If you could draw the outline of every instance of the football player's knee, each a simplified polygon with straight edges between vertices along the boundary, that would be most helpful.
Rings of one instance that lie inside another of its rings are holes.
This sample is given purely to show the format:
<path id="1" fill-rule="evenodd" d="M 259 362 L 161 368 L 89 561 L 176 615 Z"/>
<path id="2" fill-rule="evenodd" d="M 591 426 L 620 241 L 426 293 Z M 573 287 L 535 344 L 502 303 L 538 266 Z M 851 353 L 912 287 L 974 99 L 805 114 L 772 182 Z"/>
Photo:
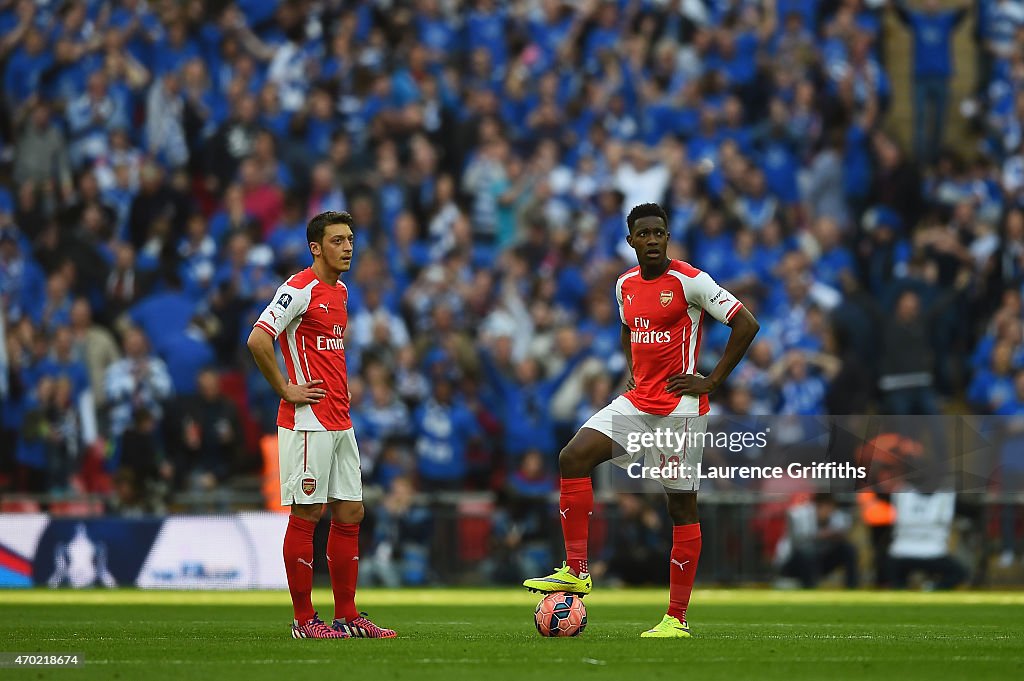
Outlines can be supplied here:
<path id="1" fill-rule="evenodd" d="M 564 447 L 560 452 L 559 457 L 559 467 L 560 471 L 563 475 L 567 473 L 579 473 L 580 469 L 586 468 L 586 457 L 584 452 L 580 449 L 570 444 Z"/>
<path id="2" fill-rule="evenodd" d="M 324 509 L 324 504 L 297 504 L 292 506 L 291 513 L 301 519 L 315 523 L 319 521 Z"/>
<path id="3" fill-rule="evenodd" d="M 364 505 L 360 502 L 344 502 L 339 509 L 340 521 L 349 524 L 359 524 L 363 519 L 365 514 Z"/>
<path id="4" fill-rule="evenodd" d="M 699 515 L 697 510 L 696 495 L 687 493 L 669 493 L 668 497 L 669 501 L 669 512 L 674 524 L 690 524 L 699 522 Z"/>

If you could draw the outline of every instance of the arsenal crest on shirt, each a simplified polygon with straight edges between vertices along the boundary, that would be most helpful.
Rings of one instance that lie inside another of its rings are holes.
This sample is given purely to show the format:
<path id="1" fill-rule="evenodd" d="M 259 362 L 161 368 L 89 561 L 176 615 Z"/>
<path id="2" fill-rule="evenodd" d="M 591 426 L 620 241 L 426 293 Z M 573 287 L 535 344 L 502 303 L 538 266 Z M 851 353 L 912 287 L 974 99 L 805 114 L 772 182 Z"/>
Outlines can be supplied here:
<path id="1" fill-rule="evenodd" d="M 660 302 L 663 307 L 667 307 L 672 301 L 674 296 L 673 292 L 669 290 L 664 290 L 660 292 Z"/>
<path id="2" fill-rule="evenodd" d="M 306 496 L 312 495 L 315 490 L 316 486 L 316 480 L 312 478 L 306 478 L 301 481 L 301 488 L 304 494 L 308 495 Z"/>

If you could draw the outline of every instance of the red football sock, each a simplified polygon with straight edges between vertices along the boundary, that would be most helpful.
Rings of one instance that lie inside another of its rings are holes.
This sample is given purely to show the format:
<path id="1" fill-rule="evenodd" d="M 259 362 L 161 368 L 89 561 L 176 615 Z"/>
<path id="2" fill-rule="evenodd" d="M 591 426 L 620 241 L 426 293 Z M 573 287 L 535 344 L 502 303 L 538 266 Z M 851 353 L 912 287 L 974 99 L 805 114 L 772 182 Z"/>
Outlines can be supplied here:
<path id="1" fill-rule="evenodd" d="M 593 494 L 591 477 L 561 479 L 559 509 L 566 553 L 566 563 L 577 575 L 588 571 L 588 537 L 590 517 L 593 507 Z"/>
<path id="2" fill-rule="evenodd" d="M 673 526 L 673 543 L 670 566 L 670 594 L 668 614 L 685 622 L 687 608 L 692 590 L 702 544 L 700 527 L 699 523 Z"/>
<path id="3" fill-rule="evenodd" d="M 335 618 L 350 622 L 359 616 L 355 603 L 355 596 L 358 573 L 358 549 L 359 524 L 332 522 L 327 545 L 327 557 L 335 603 Z"/>
<path id="4" fill-rule="evenodd" d="M 295 619 L 300 623 L 304 623 L 311 619 L 315 613 L 311 601 L 311 594 L 313 578 L 313 536 L 316 523 L 291 515 L 288 524 L 284 539 L 283 554 L 288 584 L 293 604 Z"/>

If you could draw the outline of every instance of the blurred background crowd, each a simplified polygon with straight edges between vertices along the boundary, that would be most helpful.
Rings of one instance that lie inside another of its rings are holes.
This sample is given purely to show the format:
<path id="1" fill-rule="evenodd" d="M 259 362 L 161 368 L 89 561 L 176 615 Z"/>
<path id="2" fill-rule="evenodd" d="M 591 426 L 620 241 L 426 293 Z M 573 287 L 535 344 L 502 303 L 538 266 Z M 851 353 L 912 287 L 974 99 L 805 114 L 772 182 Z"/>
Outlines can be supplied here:
<path id="1" fill-rule="evenodd" d="M 248 356 L 243 339 L 281 281 L 309 263 L 304 224 L 323 210 L 348 210 L 357 236 L 346 338 L 353 415 L 367 483 L 385 493 L 377 537 L 429 536 L 430 511 L 413 503 L 417 492 L 487 491 L 499 495 L 515 546 L 542 522 L 514 510 L 557 489 L 557 452 L 578 427 L 622 387 L 624 366 L 612 284 L 635 260 L 625 241 L 625 213 L 638 202 L 659 201 L 670 214 L 671 254 L 704 269 L 743 300 L 763 327 L 748 357 L 712 402 L 716 411 L 733 414 L 1024 414 L 1024 127 L 1024 4 L 1017 0 L 892 3 L 875 0 L 306 0 L 0 0 L 3 105 L 0 109 L 0 490 L 60 495 L 99 493 L 111 511 L 160 512 L 179 494 L 214 499 L 262 471 L 261 436 L 273 432 L 277 403 Z M 948 111 L 955 62 L 974 61 L 974 94 L 963 108 L 975 131 L 969 139 L 951 139 Z M 910 34 L 913 82 L 892 82 L 886 62 L 886 33 Z M 901 145 L 887 124 L 895 89 L 912 88 L 914 135 Z M 698 368 L 707 374 L 725 345 L 728 327 L 708 324 Z M 1011 558 L 1019 528 L 1011 516 L 1003 534 Z M 972 53 L 952 49 L 958 31 L 971 31 Z M 654 522 L 627 498 L 622 516 Z"/>

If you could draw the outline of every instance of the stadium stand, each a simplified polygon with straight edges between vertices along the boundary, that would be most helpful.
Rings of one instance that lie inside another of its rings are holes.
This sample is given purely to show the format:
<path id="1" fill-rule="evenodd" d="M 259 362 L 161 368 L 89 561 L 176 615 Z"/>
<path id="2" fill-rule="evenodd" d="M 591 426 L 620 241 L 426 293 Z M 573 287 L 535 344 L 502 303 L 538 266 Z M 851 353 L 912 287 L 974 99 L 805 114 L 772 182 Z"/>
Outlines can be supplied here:
<path id="1" fill-rule="evenodd" d="M 1024 41 L 1024 5 L 1018 0 L 978 0 L 972 9 L 979 70 L 975 139 L 944 146 L 942 120 L 917 138 L 915 159 L 886 126 L 895 86 L 882 63 L 885 13 L 899 11 L 919 44 L 927 41 L 928 8 L 859 0 L 322 0 L 208 1 L 0 0 L 3 105 L 0 109 L 0 491 L 5 512 L 32 506 L 83 510 L 165 512 L 207 495 L 198 508 L 262 507 L 263 436 L 273 434 L 277 403 L 245 352 L 245 335 L 283 277 L 306 265 L 305 222 L 322 209 L 349 210 L 357 237 L 346 342 L 353 410 L 367 484 L 389 494 L 395 479 L 412 480 L 420 491 L 508 493 L 550 479 L 561 443 L 621 385 L 624 367 L 612 290 L 616 276 L 631 265 L 623 214 L 638 202 L 660 201 L 671 215 L 672 256 L 692 261 L 740 297 L 762 322 L 756 347 L 713 403 L 719 413 L 797 415 L 873 413 L 1024 415 Z M 933 90 L 917 94 L 919 106 L 945 107 L 943 56 L 923 46 L 915 54 Z M 699 369 L 712 368 L 728 336 L 725 326 L 707 325 Z M 999 525 L 1004 558 L 1019 545 L 1019 510 L 1007 505 Z M 472 518 L 458 522 L 458 533 L 478 538 L 489 526 Z M 543 465 L 522 473 L 521 460 L 536 447 Z M 221 385 L 203 384 L 209 369 Z"/>

